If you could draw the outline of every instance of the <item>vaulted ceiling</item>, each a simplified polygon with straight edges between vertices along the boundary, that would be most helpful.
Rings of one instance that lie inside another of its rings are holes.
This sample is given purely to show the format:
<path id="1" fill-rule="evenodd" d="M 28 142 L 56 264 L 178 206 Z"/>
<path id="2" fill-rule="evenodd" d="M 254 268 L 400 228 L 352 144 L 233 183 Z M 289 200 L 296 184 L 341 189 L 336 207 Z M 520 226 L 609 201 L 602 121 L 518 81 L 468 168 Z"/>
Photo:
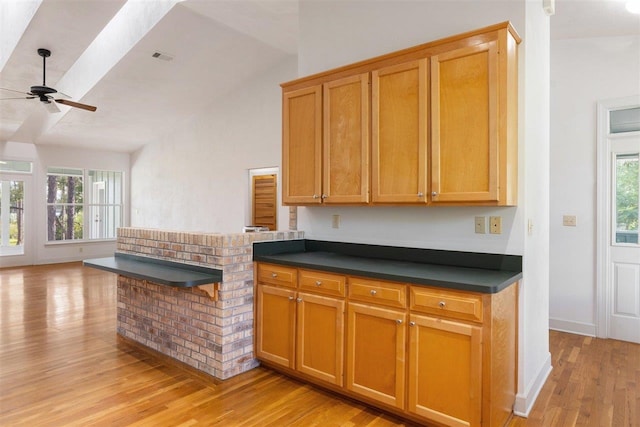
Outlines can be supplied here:
<path id="1" fill-rule="evenodd" d="M 42 59 L 37 53 L 37 48 L 47 48 L 53 53 L 47 60 L 46 84 L 70 96 L 72 100 L 99 107 L 95 113 L 56 104 L 60 111 L 52 113 L 36 99 L 0 100 L 0 141 L 18 141 L 130 152 L 183 124 L 222 97 L 289 56 L 298 54 L 298 0 L 169 0 L 165 1 L 107 0 L 5 0 L 0 3 L 0 87 L 17 91 L 0 90 L 0 98 L 25 97 L 31 86 L 42 84 Z M 626 13 L 621 0 L 557 0 L 556 14 L 552 19 L 552 38 L 584 37 L 640 34 L 640 16 Z M 154 58 L 156 51 L 167 56 L 170 60 Z"/>

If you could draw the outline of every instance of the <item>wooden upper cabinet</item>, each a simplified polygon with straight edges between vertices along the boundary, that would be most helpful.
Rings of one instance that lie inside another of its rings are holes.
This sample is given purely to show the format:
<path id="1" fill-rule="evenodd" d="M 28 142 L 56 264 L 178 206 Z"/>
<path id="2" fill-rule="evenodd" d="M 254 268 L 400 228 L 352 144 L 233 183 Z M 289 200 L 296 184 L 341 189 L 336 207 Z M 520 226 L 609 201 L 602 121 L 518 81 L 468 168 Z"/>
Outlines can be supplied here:
<path id="1" fill-rule="evenodd" d="M 456 204 L 516 205 L 517 175 L 517 95 L 515 43 L 504 30 L 505 36 L 469 46 L 457 44 L 452 48 L 430 58 L 431 84 L 431 204 Z M 509 49 L 513 50 L 512 54 L 508 54 Z"/>
<path id="2" fill-rule="evenodd" d="M 372 202 L 377 203 L 427 203 L 427 65 L 426 58 L 402 64 L 388 66 L 372 72 Z"/>
<path id="3" fill-rule="evenodd" d="M 322 144 L 322 85 L 317 85 L 307 88 L 283 93 L 283 169 L 282 180 L 283 194 L 282 198 L 283 204 L 321 204 Z"/>
<path id="4" fill-rule="evenodd" d="M 517 204 L 518 156 L 518 69 L 517 46 L 521 40 L 511 25 L 507 22 L 406 49 L 283 84 L 284 97 L 283 178 L 283 203 L 292 205 L 326 203 L 360 204 L 504 206 Z"/>
<path id="5" fill-rule="evenodd" d="M 329 82 L 323 85 L 324 104 L 323 115 L 324 134 L 323 155 L 323 175 L 322 198 L 324 203 L 368 203 L 369 196 L 369 72 Z"/>

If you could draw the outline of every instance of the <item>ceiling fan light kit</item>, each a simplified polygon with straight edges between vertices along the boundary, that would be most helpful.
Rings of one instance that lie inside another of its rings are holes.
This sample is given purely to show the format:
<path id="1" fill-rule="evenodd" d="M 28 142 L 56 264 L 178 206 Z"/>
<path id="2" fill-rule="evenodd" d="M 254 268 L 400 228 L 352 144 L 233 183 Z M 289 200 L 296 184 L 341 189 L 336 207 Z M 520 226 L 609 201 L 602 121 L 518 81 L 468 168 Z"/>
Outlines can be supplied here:
<path id="1" fill-rule="evenodd" d="M 59 92 L 55 89 L 46 85 L 46 58 L 51 56 L 51 51 L 44 48 L 39 48 L 37 51 L 38 55 L 43 58 L 43 81 L 42 85 L 35 85 L 30 87 L 30 92 L 23 92 L 11 89 L 0 88 L 0 89 L 14 92 L 23 93 L 27 97 L 15 98 L 1 98 L 4 99 L 32 99 L 37 98 L 45 105 L 49 104 L 53 101 L 71 107 L 82 109 L 89 111 L 96 111 L 97 107 L 63 99 L 57 99 L 50 94 L 58 94 L 59 96 L 68 97 L 68 96 Z M 48 108 L 48 111 L 53 112 L 59 112 L 59 109 L 55 108 Z"/>

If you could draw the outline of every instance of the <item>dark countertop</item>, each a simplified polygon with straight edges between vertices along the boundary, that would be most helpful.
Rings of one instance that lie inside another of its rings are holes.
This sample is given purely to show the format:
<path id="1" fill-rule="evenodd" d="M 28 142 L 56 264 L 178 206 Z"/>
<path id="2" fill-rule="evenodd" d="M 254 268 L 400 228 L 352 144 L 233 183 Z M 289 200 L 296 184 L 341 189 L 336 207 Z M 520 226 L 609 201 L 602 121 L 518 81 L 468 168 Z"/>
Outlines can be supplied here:
<path id="1" fill-rule="evenodd" d="M 114 257 L 91 259 L 83 261 L 84 265 L 90 267 L 108 271 L 125 276 L 173 287 L 193 287 L 222 281 L 222 271 L 215 269 L 168 261 L 127 254 L 116 253 Z"/>
<path id="2" fill-rule="evenodd" d="M 331 242 L 325 245 L 317 241 L 292 241 L 299 243 L 273 245 L 268 246 L 270 242 L 255 242 L 254 247 L 254 260 L 264 262 L 393 281 L 484 293 L 498 293 L 522 277 L 520 256 L 430 250 L 351 244 L 342 247 L 339 243 Z M 484 264 L 489 268 L 481 268 Z M 320 249 L 333 249 L 328 251 Z"/>

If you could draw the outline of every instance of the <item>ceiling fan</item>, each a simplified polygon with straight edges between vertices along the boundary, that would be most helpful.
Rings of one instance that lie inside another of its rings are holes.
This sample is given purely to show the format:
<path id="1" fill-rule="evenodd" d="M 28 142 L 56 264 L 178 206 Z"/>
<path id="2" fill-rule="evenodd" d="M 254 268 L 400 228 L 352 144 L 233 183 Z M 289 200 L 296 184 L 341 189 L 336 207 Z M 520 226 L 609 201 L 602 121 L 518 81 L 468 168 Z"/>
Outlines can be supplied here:
<path id="1" fill-rule="evenodd" d="M 54 112 L 60 111 L 55 105 L 50 102 L 54 101 L 57 103 L 73 107 L 90 111 L 96 111 L 97 107 L 68 100 L 69 96 L 57 91 L 56 89 L 46 86 L 46 58 L 51 55 L 51 51 L 47 49 L 41 48 L 37 50 L 39 56 L 43 57 L 43 81 L 42 86 L 37 85 L 31 87 L 29 92 L 24 92 L 12 89 L 0 88 L 0 90 L 19 93 L 27 96 L 8 98 L 0 98 L 0 100 L 13 99 L 33 99 L 38 98 L 45 106 L 49 106 L 49 111 Z M 52 94 L 56 94 L 63 98 L 58 98 Z"/>

